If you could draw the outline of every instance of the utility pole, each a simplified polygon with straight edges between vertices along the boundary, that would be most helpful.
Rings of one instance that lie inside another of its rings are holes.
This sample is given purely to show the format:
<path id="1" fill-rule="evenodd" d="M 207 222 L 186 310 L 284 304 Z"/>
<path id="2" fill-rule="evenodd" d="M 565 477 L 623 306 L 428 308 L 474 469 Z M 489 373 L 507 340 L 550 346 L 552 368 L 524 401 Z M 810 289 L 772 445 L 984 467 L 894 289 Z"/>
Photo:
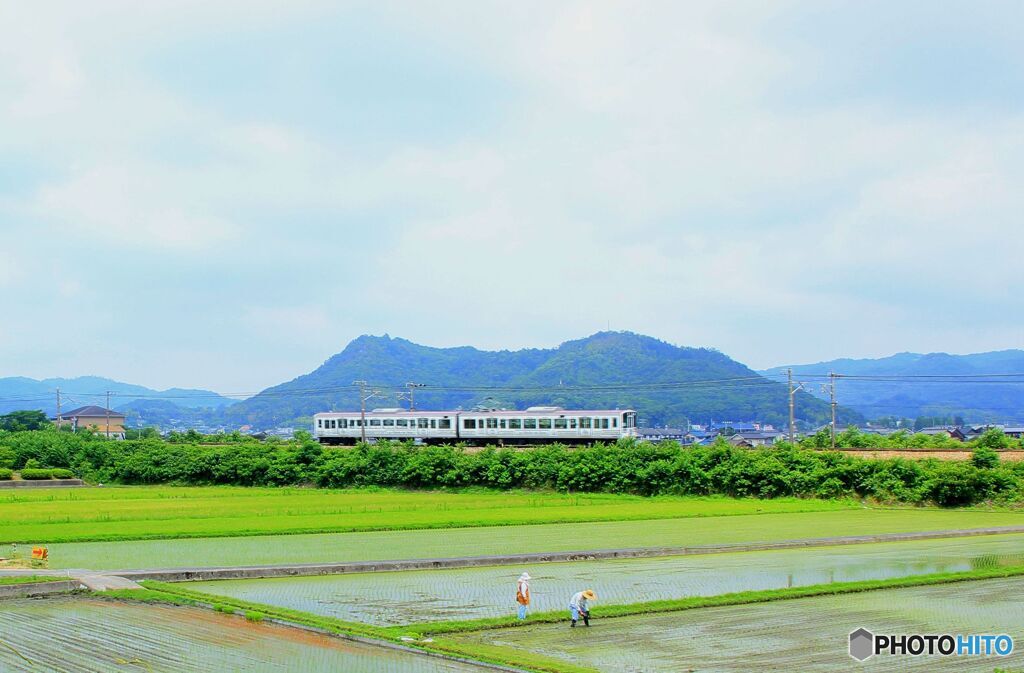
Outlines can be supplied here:
<path id="1" fill-rule="evenodd" d="M 836 375 L 833 371 L 829 373 L 830 383 L 830 395 L 831 417 L 831 447 L 834 451 L 836 447 L 836 407 L 837 409 L 835 382 Z"/>
<path id="2" fill-rule="evenodd" d="M 414 400 L 414 396 L 415 388 L 424 387 L 425 384 L 416 383 L 412 382 L 408 382 L 406 386 L 409 390 L 409 411 L 411 412 L 415 410 Z"/>
<path id="3" fill-rule="evenodd" d="M 106 428 L 105 435 L 108 440 L 110 437 L 110 397 L 111 393 L 108 389 L 106 392 L 106 403 L 105 407 L 106 423 Z"/>
<path id="4" fill-rule="evenodd" d="M 374 397 L 382 395 L 380 390 L 373 390 L 367 393 L 366 389 L 368 381 L 362 380 L 353 381 L 353 385 L 358 385 L 361 408 L 361 441 L 366 444 L 366 401 Z"/>
<path id="5" fill-rule="evenodd" d="M 792 368 L 787 369 L 788 387 L 789 428 L 788 436 L 790 444 L 795 443 L 795 395 L 799 390 L 803 389 L 803 383 L 799 383 L 794 389 L 792 375 Z"/>
<path id="6" fill-rule="evenodd" d="M 357 380 L 352 383 L 359 386 L 359 394 L 361 406 L 361 440 L 364 445 L 366 442 L 366 430 L 365 407 L 366 399 L 365 390 L 367 383 L 365 380 Z"/>
<path id="7" fill-rule="evenodd" d="M 56 405 L 57 427 L 58 431 L 60 431 L 62 426 L 61 401 L 61 393 L 59 387 L 56 390 Z"/>

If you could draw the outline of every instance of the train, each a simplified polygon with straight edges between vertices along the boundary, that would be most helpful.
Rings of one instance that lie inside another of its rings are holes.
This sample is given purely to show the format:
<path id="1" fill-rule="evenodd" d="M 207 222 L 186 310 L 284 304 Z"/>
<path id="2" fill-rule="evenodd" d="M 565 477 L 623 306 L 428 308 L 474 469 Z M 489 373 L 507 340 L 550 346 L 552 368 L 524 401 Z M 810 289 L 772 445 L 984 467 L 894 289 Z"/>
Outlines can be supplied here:
<path id="1" fill-rule="evenodd" d="M 367 441 L 383 440 L 411 440 L 426 444 L 444 444 L 467 442 L 478 444 L 523 445 L 559 442 L 569 444 L 587 444 L 597 442 L 611 442 L 638 436 L 636 411 L 629 409 L 601 410 L 570 410 L 555 406 L 533 406 L 521 411 L 499 410 L 469 411 L 419 411 L 396 408 L 376 409 L 371 411 L 325 412 L 315 414 L 313 418 L 314 435 L 320 443 L 334 445 L 353 445 L 365 437 Z"/>

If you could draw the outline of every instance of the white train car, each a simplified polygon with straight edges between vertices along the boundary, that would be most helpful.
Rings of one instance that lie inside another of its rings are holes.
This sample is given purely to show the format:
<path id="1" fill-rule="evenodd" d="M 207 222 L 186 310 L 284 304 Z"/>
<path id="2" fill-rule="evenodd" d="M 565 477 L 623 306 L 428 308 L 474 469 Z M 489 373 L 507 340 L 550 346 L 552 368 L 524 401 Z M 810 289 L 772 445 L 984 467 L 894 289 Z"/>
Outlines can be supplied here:
<path id="1" fill-rule="evenodd" d="M 369 440 L 385 439 L 416 440 L 426 443 L 451 443 L 463 441 L 475 444 L 526 444 L 559 442 L 574 444 L 602 441 L 613 442 L 623 438 L 637 437 L 636 412 L 632 410 L 569 410 L 552 406 L 539 406 L 520 411 L 491 410 L 487 411 L 408 411 L 400 409 L 377 409 L 365 413 L 365 428 L 363 427 L 364 415 L 359 412 L 325 412 L 314 415 L 314 435 L 323 444 L 354 444 L 364 436 Z"/>
<path id="2" fill-rule="evenodd" d="M 585 443 L 596 441 L 616 441 L 621 438 L 637 436 L 636 413 L 631 410 L 569 410 L 551 406 L 543 407 L 539 406 L 520 411 L 459 412 L 459 438 L 465 440 L 477 441 L 482 444 L 499 440 L 511 443 L 546 443 L 550 442 Z"/>
<path id="3" fill-rule="evenodd" d="M 458 441 L 458 412 L 409 411 L 397 409 L 377 409 L 365 413 L 365 438 L 370 439 L 415 439 L 440 443 Z M 322 444 L 354 444 L 364 436 L 364 414 L 357 412 L 327 412 L 314 414 L 314 435 Z"/>

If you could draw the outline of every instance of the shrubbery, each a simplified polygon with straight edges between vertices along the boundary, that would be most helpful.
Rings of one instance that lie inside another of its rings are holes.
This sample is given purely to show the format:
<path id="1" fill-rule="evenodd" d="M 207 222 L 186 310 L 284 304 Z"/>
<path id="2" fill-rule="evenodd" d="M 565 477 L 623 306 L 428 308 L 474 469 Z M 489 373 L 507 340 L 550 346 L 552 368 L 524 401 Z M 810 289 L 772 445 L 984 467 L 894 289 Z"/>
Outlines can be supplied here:
<path id="1" fill-rule="evenodd" d="M 888 502 L 929 503 L 952 506 L 988 501 L 1024 501 L 1024 464 L 998 460 L 998 452 L 979 441 L 972 461 L 909 460 L 904 458 L 877 460 L 784 444 L 758 449 L 738 449 L 722 441 L 708 446 L 682 447 L 674 443 L 653 444 L 628 442 L 579 448 L 551 444 L 526 451 L 491 448 L 470 452 L 459 447 L 384 443 L 347 448 L 320 446 L 306 434 L 291 442 L 265 443 L 250 439 L 219 444 L 170 443 L 154 437 L 116 442 L 88 434 L 47 431 L 0 433 L 0 459 L 21 470 L 24 478 L 34 472 L 69 471 L 93 481 L 136 484 L 225 484 L 255 486 L 306 484 L 327 487 L 375 486 L 425 488 L 483 487 L 501 489 L 519 488 L 660 495 L 665 494 L 771 497 L 866 497 Z M 862 436 L 843 432 L 852 441 L 861 442 Z M 32 466 L 50 466 L 42 471 Z"/>
<path id="2" fill-rule="evenodd" d="M 48 469 L 32 468 L 26 468 L 21 470 L 20 475 L 23 480 L 47 480 L 52 478 L 52 470 Z"/>
<path id="3" fill-rule="evenodd" d="M 13 470 L 6 468 L 0 468 L 0 480 L 8 480 L 12 479 L 13 475 Z"/>

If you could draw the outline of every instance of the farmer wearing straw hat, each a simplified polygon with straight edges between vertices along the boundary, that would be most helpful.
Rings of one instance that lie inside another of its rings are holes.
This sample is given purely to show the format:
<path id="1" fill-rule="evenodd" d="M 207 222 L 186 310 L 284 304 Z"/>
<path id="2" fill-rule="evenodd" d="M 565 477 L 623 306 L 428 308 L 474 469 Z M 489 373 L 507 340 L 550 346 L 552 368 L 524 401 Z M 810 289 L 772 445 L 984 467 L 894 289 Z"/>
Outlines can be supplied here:
<path id="1" fill-rule="evenodd" d="M 593 590 L 588 589 L 577 593 L 572 596 L 569 604 L 569 608 L 571 616 L 571 627 L 575 628 L 579 617 L 582 616 L 584 621 L 585 626 L 589 627 L 589 622 L 590 614 L 588 602 L 597 598 Z"/>
<path id="2" fill-rule="evenodd" d="M 518 604 L 518 618 L 525 621 L 527 607 L 530 603 L 530 597 L 529 580 L 532 579 L 527 572 L 523 572 L 517 582 L 516 589 L 516 600 Z"/>

